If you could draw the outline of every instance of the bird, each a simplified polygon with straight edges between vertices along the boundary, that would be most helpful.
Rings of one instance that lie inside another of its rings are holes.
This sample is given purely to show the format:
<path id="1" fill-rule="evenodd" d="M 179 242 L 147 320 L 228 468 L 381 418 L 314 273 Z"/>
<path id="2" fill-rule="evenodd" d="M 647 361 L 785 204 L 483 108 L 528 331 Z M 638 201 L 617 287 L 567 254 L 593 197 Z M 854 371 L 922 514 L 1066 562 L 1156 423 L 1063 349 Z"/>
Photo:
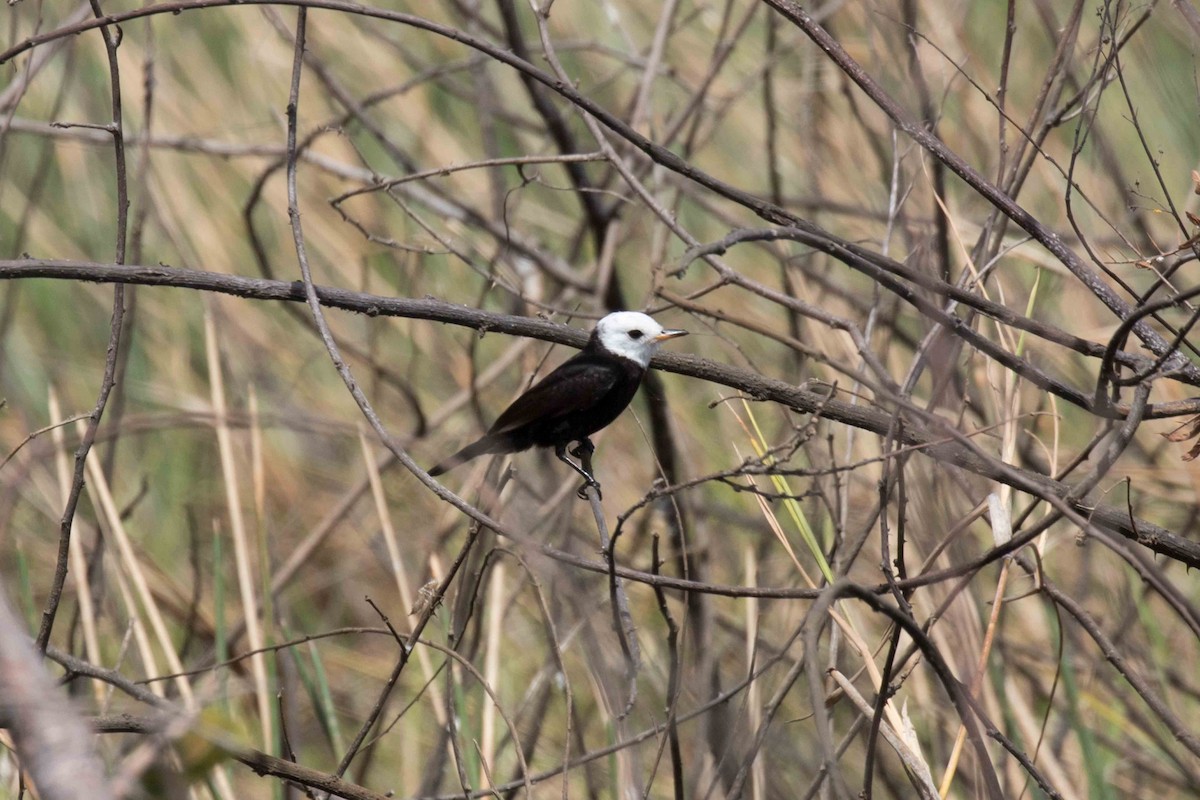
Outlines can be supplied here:
<path id="1" fill-rule="evenodd" d="M 584 348 L 518 397 L 503 411 L 484 435 L 430 469 L 429 475 L 438 476 L 480 455 L 522 452 L 532 447 L 553 448 L 557 458 L 567 464 L 585 480 L 578 493 L 583 498 L 588 486 L 595 488 L 599 497 L 600 485 L 588 470 L 567 456 L 569 444 L 578 443 L 570 454 L 581 460 L 595 450 L 589 437 L 613 422 L 630 403 L 642 381 L 652 357 L 663 342 L 688 334 L 686 330 L 666 329 L 646 313 L 618 310 L 597 321 Z"/>

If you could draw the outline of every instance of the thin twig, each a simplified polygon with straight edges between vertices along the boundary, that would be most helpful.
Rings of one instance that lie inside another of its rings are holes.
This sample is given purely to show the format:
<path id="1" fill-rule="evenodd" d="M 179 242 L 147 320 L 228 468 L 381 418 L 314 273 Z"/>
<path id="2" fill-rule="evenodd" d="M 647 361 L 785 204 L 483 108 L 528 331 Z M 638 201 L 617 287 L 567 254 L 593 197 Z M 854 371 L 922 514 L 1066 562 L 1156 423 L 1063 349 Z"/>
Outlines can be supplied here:
<path id="1" fill-rule="evenodd" d="M 59 546 L 55 570 L 36 641 L 39 651 L 46 652 L 67 575 L 73 522 L 83 489 L 85 465 L 115 382 L 125 311 L 125 290 L 118 284 L 114 289 L 110 329 L 103 374 L 96 401 L 80 444 L 76 452 L 71 487 L 59 526 Z M 128 222 L 128 183 L 123 135 L 123 119 L 119 64 L 117 53 L 121 32 L 102 23 L 101 31 L 109 67 L 112 121 L 106 128 L 112 137 L 114 145 L 117 213 L 115 237 L 115 263 L 120 265 L 125 263 Z M 104 17 L 98 0 L 90 0 L 96 18 Z"/>
<path id="2" fill-rule="evenodd" d="M 615 558 L 612 549 L 606 521 L 598 490 L 588 483 L 584 488 L 593 514 L 600 543 L 600 551 L 609 567 L 608 576 L 610 603 L 613 627 L 621 647 L 625 663 L 628 690 L 625 706 L 618 718 L 623 720 L 630 712 L 637 700 L 637 682 L 641 664 L 641 650 L 628 597 L 624 586 L 615 571 Z M 577 450 L 581 465 L 588 474 L 593 475 L 592 450 L 590 445 Z"/>

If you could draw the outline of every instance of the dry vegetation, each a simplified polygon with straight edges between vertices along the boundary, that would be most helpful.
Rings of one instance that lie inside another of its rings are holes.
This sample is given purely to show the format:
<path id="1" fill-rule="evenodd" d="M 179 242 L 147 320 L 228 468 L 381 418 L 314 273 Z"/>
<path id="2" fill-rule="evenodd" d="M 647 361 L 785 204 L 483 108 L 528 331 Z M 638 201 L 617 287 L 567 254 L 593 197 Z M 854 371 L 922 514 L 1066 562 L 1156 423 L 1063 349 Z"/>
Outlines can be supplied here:
<path id="1" fill-rule="evenodd" d="M 56 797 L 608 797 L 1187 798 L 1200 794 L 1200 615 L 1197 471 L 1186 461 L 1200 411 L 1194 264 L 1200 16 L 1190 3 L 833 1 L 804 12 L 789 1 L 602 2 L 453 0 L 354 6 L 341 0 L 18 3 L 4 11 L 0 105 L 0 425 L 0 607 L 1 793 Z M 591 320 L 616 307 L 646 309 L 694 335 L 672 343 L 632 410 L 596 439 L 603 502 L 576 500 L 577 478 L 544 452 L 461 467 L 436 486 L 421 470 L 481 431 L 512 396 L 579 345 Z"/>

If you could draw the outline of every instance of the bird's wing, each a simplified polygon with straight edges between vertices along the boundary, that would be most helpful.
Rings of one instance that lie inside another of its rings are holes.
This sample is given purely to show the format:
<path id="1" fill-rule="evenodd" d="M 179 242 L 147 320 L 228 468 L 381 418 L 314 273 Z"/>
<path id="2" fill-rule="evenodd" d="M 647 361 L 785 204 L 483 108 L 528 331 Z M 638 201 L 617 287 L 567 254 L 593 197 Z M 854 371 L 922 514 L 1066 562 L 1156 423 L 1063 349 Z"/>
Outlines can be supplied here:
<path id="1" fill-rule="evenodd" d="M 506 433 L 536 420 L 560 417 L 593 406 L 618 383 L 621 376 L 619 367 L 606 361 L 577 357 L 561 365 L 519 397 L 499 416 L 489 431 L 489 435 Z"/>

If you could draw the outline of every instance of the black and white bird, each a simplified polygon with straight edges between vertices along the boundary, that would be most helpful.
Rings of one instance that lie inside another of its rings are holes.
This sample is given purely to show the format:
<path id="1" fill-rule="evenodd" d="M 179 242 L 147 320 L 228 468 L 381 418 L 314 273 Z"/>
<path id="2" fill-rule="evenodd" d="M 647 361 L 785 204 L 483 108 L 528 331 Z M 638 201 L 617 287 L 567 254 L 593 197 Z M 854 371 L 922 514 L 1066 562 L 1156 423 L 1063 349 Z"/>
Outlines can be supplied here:
<path id="1" fill-rule="evenodd" d="M 570 452 L 577 457 L 592 450 L 590 436 L 613 422 L 632 400 L 655 353 L 663 341 L 687 334 L 685 330 L 665 329 L 651 317 L 639 312 L 623 311 L 609 314 L 596 323 L 586 347 L 517 398 L 497 419 L 486 434 L 429 470 L 429 475 L 436 476 L 480 455 L 515 453 L 534 447 L 553 448 L 557 457 L 581 475 L 589 485 L 599 489 L 599 485 L 590 473 L 567 456 L 567 448 L 572 442 L 580 445 Z"/>

